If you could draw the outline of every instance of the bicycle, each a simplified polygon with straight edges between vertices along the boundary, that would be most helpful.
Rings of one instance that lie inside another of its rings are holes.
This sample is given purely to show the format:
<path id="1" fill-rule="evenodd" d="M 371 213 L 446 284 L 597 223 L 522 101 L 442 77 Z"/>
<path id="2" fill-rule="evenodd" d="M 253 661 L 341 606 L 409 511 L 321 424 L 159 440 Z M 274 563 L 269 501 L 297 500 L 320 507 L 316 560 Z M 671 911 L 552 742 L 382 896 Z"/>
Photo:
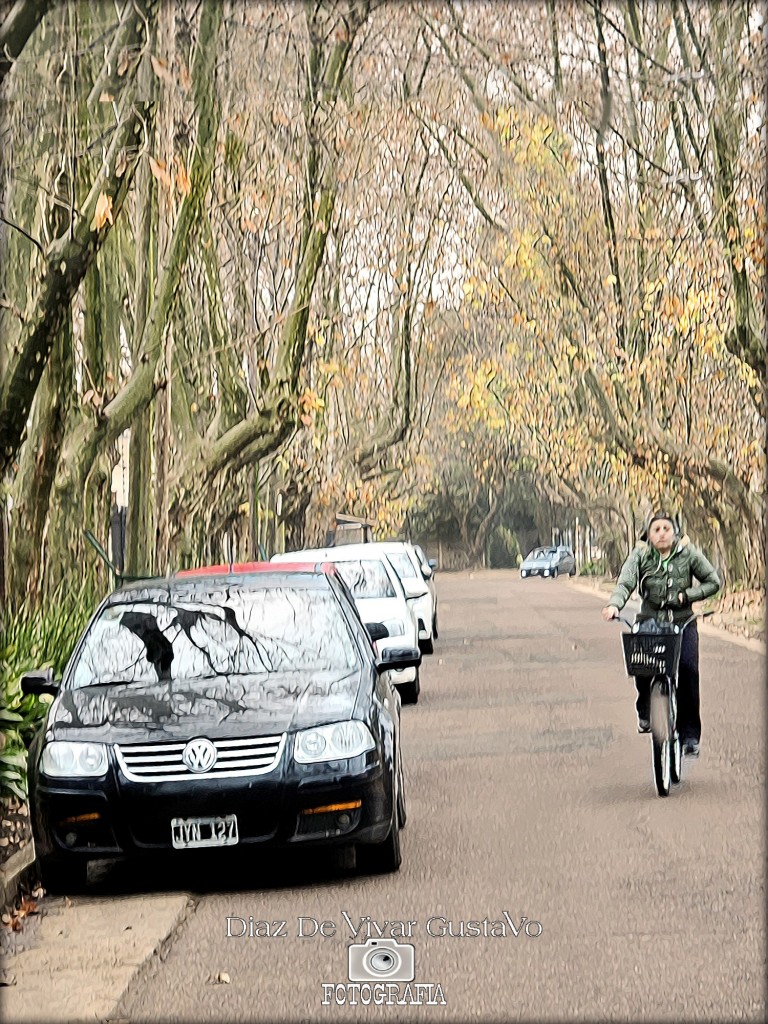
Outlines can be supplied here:
<path id="1" fill-rule="evenodd" d="M 633 624 L 622 616 L 616 616 L 613 621 L 621 621 L 630 627 L 630 631 L 622 634 L 625 667 L 628 676 L 650 678 L 650 727 L 652 746 L 653 773 L 657 792 L 660 797 L 668 796 L 672 785 L 680 784 L 682 769 L 682 741 L 677 728 L 677 700 L 678 670 L 684 629 L 698 617 L 694 614 L 681 625 L 650 620 Z"/>

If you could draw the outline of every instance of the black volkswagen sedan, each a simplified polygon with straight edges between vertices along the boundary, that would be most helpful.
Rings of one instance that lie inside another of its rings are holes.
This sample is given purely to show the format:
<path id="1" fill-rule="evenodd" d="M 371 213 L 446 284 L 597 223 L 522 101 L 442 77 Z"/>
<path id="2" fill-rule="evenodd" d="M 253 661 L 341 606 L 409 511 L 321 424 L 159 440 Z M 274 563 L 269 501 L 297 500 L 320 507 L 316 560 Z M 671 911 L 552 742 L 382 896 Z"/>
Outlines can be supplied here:
<path id="1" fill-rule="evenodd" d="M 399 831 L 406 818 L 399 737 L 400 699 L 388 680 L 388 671 L 420 662 L 418 649 L 389 650 L 379 658 L 345 588 L 332 568 L 255 563 L 236 567 L 216 567 L 121 586 L 101 604 L 76 647 L 59 683 L 43 673 L 31 673 L 22 680 L 23 691 L 56 695 L 29 755 L 29 781 L 34 835 L 43 885 L 58 892 L 84 884 L 88 860 L 169 851 L 172 857 L 199 848 L 342 843 L 356 849 L 359 867 L 372 872 L 397 871 L 401 860 Z"/>

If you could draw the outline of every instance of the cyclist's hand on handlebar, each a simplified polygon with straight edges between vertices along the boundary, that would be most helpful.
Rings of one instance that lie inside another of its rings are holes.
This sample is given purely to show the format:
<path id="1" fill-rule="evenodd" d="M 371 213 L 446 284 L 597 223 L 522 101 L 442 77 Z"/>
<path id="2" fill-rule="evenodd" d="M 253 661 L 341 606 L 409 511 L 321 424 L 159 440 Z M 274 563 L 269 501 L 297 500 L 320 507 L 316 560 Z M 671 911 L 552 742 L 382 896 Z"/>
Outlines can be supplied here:
<path id="1" fill-rule="evenodd" d="M 602 616 L 605 621 L 610 621 L 615 618 L 619 617 L 619 610 L 615 606 L 610 605 L 603 607 L 601 612 Z"/>

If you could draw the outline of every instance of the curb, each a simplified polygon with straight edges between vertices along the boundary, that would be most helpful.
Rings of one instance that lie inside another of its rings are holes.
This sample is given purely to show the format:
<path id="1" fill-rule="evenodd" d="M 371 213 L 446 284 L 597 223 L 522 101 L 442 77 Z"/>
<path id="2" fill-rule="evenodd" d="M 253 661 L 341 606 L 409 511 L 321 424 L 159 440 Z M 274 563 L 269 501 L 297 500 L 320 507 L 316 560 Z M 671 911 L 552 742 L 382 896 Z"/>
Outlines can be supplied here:
<path id="1" fill-rule="evenodd" d="M 35 856 L 34 843 L 31 839 L 25 846 L 15 852 L 0 869 L 0 905 L 3 912 L 13 907 L 20 888 L 31 876 L 35 863 Z"/>
<path id="2" fill-rule="evenodd" d="M 123 1021 L 116 1010 L 130 987 L 157 970 L 158 962 L 166 956 L 185 921 L 195 910 L 195 901 L 186 893 L 148 894 L 96 899 L 55 897 L 46 903 L 36 921 L 33 939 L 6 959 L 8 986 L 2 989 L 2 1020 L 21 1022 L 59 1021 L 74 1024 Z"/>

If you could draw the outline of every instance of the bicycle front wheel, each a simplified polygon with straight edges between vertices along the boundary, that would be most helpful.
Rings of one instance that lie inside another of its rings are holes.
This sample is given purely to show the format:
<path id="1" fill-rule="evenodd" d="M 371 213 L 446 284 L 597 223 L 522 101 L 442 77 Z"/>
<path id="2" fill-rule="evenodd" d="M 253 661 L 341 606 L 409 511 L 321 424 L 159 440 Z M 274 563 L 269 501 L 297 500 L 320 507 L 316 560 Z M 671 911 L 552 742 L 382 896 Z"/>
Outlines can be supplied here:
<path id="1" fill-rule="evenodd" d="M 682 771 L 682 743 L 680 735 L 677 728 L 677 707 L 676 690 L 673 685 L 670 690 L 670 718 L 671 746 L 671 781 L 674 785 L 681 783 Z"/>
<path id="2" fill-rule="evenodd" d="M 671 727 L 669 691 L 666 679 L 658 678 L 653 681 L 650 694 L 650 716 L 654 781 L 659 797 L 668 797 L 672 780 L 672 758 L 673 736 Z"/>

